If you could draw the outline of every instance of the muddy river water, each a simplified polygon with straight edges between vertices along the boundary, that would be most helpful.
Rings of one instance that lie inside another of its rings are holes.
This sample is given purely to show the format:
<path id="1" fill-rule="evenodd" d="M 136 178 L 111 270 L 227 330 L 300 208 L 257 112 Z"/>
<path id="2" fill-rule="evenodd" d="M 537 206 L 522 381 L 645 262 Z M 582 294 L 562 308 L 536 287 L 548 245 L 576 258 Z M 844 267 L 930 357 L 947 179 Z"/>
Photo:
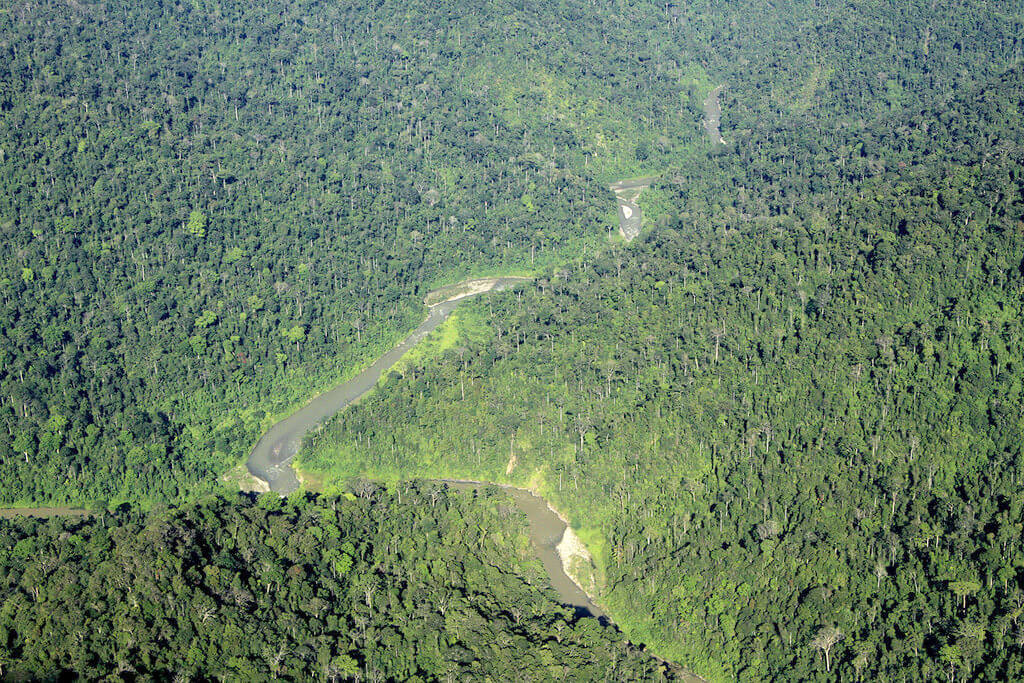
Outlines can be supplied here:
<path id="1" fill-rule="evenodd" d="M 270 490 L 283 494 L 291 493 L 300 486 L 292 463 L 306 434 L 332 416 L 356 402 L 372 390 L 382 376 L 406 353 L 448 318 L 461 301 L 488 291 L 497 291 L 525 282 L 528 278 L 494 278 L 487 281 L 474 281 L 485 284 L 455 290 L 453 297 L 430 306 L 427 319 L 397 345 L 356 376 L 319 396 L 290 416 L 272 426 L 257 443 L 247 462 L 249 472 L 269 485 Z M 530 536 L 537 554 L 549 576 L 553 587 L 565 604 L 595 616 L 604 616 L 582 590 L 565 572 L 558 546 L 566 538 L 567 524 L 545 500 L 527 490 L 503 485 L 498 485 L 509 493 L 517 506 L 528 518 Z M 488 483 L 462 480 L 443 480 L 447 485 L 460 490 L 481 488 Z M 437 299 L 431 294 L 427 300 Z"/>

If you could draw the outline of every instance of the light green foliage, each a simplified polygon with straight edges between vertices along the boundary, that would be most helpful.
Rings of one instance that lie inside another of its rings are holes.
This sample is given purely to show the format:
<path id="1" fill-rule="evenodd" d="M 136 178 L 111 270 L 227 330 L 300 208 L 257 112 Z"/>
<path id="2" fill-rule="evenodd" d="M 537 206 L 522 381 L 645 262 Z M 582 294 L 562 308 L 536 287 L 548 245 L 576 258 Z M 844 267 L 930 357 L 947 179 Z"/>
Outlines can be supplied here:
<path id="1" fill-rule="evenodd" d="M 225 255 L 225 262 L 232 264 L 236 263 L 242 259 L 244 255 L 244 251 L 241 247 L 235 246 L 228 250 Z"/>
<path id="2" fill-rule="evenodd" d="M 422 297 L 431 286 L 479 274 L 540 272 L 536 287 L 472 304 L 374 398 L 330 426 L 302 459 L 336 488 L 358 472 L 398 481 L 417 472 L 513 480 L 537 486 L 570 515 L 599 558 L 604 602 L 629 635 L 720 680 L 822 679 L 825 667 L 809 644 L 829 625 L 847 635 L 830 650 L 831 674 L 845 680 L 1020 679 L 1021 414 L 1021 133 L 1020 3 L 959 3 L 796 0 L 773 12 L 760 0 L 709 3 L 621 2 L 205 2 L 128 4 L 106 13 L 58 3 L 27 3 L 1 15 L 0 237 L 10 257 L 0 262 L 0 502 L 137 501 L 160 505 L 214 491 L 272 421 L 380 355 L 423 319 Z M 183 577 L 167 563 L 145 593 L 120 594 L 132 562 L 102 564 L 122 538 L 101 531 L 89 557 L 65 545 L 17 559 L 79 563 L 88 586 L 61 573 L 5 581 L 5 615 L 67 616 L 78 626 L 56 645 L 101 638 L 90 656 L 76 649 L 49 661 L 50 641 L 19 661 L 27 678 L 103 675 L 137 666 L 147 678 L 164 651 L 192 677 L 327 679 L 341 676 L 459 678 L 476 660 L 521 662 L 522 638 L 542 646 L 535 678 L 584 677 L 644 677 L 565 649 L 545 623 L 513 618 L 494 631 L 463 602 L 407 632 L 386 611 L 400 604 L 412 620 L 436 595 L 366 594 L 384 564 L 426 581 L 469 572 L 492 587 L 470 595 L 492 614 L 516 595 L 493 571 L 474 567 L 463 545 L 437 558 L 423 549 L 446 542 L 423 524 L 371 566 L 360 552 L 322 561 L 321 548 L 359 533 L 294 535 L 303 553 L 275 546 L 262 578 L 242 569 L 264 552 L 233 537 Z M 605 241 L 615 208 L 607 182 L 656 172 L 660 180 L 641 197 L 649 230 L 628 248 Z M 101 592 L 110 621 L 93 630 L 62 602 L 68 587 Z M 390 640 L 388 670 L 358 648 L 347 606 L 361 601 L 364 633 Z M 346 569 L 335 581 L 342 612 L 332 613 L 304 593 L 311 575 Z M 723 145 L 709 143 L 701 128 L 703 98 L 721 83 Z M 205 584 L 190 612 L 162 608 L 171 576 Z M 244 649 L 317 623 L 339 622 L 279 653 Z M 0 648 L 19 647 L 21 634 L 58 633 L 22 620 L 0 629 Z M 301 517 L 301 497 L 261 504 L 269 515 Z M 463 632 L 489 643 L 453 654 Z M 597 630 L 580 627 L 576 643 L 602 644 Z M 143 548 L 178 542 L 157 528 Z M 232 518 L 234 537 L 264 519 Z M 452 634 L 422 647 L 425 631 Z"/>
<path id="3" fill-rule="evenodd" d="M 200 329 L 205 329 L 217 321 L 218 317 L 216 313 L 206 309 L 195 321 L 195 326 Z"/>
<path id="4" fill-rule="evenodd" d="M 353 475 L 391 479 L 416 475 L 479 478 L 537 486 L 575 522 L 602 536 L 603 601 L 626 634 L 712 678 L 806 679 L 835 674 L 875 679 L 958 677 L 1016 680 L 1024 671 L 1011 635 L 1024 585 L 1024 567 L 1019 560 L 1024 503 L 1019 491 L 1024 423 L 1011 407 L 1024 403 L 1024 329 L 1020 322 L 1024 241 L 1018 223 L 1020 159 L 1007 148 L 996 154 L 966 144 L 981 125 L 1024 141 L 1019 103 L 1023 76 L 1019 70 L 996 80 L 980 97 L 969 93 L 953 102 L 944 128 L 915 143 L 888 172 L 862 178 L 860 168 L 818 167 L 802 208 L 777 203 L 788 180 L 757 189 L 751 178 L 732 210 L 710 201 L 694 178 L 662 186 L 680 209 L 676 223 L 625 249 L 612 245 L 576 267 L 542 273 L 527 290 L 466 304 L 460 313 L 486 321 L 491 336 L 426 359 L 363 403 L 339 415 L 300 452 L 301 467 L 329 485 Z M 730 165 L 727 177 L 763 177 L 767 162 L 752 147 Z M 857 136 L 881 147 L 895 118 Z M 733 219 L 750 223 L 741 232 L 730 229 Z M 957 202 L 938 202 L 935 187 Z"/>
<path id="5" fill-rule="evenodd" d="M 306 330 L 304 326 L 300 325 L 295 325 L 282 331 L 282 335 L 291 342 L 297 344 L 306 338 Z"/>
<path id="6" fill-rule="evenodd" d="M 186 228 L 187 232 L 194 236 L 202 238 L 206 236 L 207 219 L 204 213 L 198 210 L 194 210 L 190 213 Z"/>

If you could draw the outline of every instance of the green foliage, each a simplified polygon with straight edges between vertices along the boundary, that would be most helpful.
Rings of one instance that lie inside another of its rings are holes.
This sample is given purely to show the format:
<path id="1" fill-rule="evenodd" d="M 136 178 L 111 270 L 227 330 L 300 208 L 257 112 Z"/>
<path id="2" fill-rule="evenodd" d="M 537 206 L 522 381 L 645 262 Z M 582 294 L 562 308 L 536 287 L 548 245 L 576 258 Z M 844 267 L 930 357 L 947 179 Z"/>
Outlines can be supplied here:
<path id="1" fill-rule="evenodd" d="M 601 678 L 612 671 L 618 680 L 660 680 L 677 674 L 625 641 L 615 629 L 576 615 L 556 602 L 538 560 L 523 553 L 525 521 L 504 494 L 447 492 L 435 484 L 406 484 L 391 494 L 369 486 L 357 497 L 335 499 L 313 498 L 215 499 L 146 515 L 128 507 L 87 519 L 0 520 L 0 673 L 14 680 L 72 678 L 99 680 L 118 670 L 139 678 L 338 680 L 530 679 Z"/>
<path id="2" fill-rule="evenodd" d="M 186 228 L 187 232 L 191 235 L 202 238 L 206 236 L 207 218 L 200 210 L 194 210 L 190 213 Z"/>
<path id="3" fill-rule="evenodd" d="M 0 503 L 61 502 L 89 499 L 171 501 L 218 489 L 217 477 L 242 459 L 270 421 L 333 385 L 401 338 L 422 316 L 421 298 L 431 283 L 456 281 L 468 275 L 530 270 L 561 261 L 603 239 L 590 225 L 605 209 L 593 199 L 597 164 L 587 166 L 575 132 L 559 121 L 515 123 L 479 86 L 507 75 L 478 70 L 486 53 L 507 42 L 539 72 L 557 73 L 564 58 L 596 42 L 600 25 L 565 42 L 563 28 L 578 25 L 567 16 L 538 32 L 506 34 L 511 6 L 503 3 L 451 12 L 432 3 L 389 3 L 374 8 L 307 1 L 276 6 L 138 3 L 108 15 L 46 4 L 0 14 L 0 110 L 0 233 L 11 256 L 0 266 L 0 397 Z M 616 86 L 602 77 L 620 64 L 634 72 L 626 45 L 588 58 L 591 69 L 574 84 L 574 108 L 586 104 L 585 90 L 605 93 L 601 127 L 640 109 L 617 101 Z M 683 128 L 679 114 L 663 117 L 676 93 L 662 87 L 642 106 L 644 120 L 664 135 Z M 52 411 L 69 415 L 68 427 L 53 448 L 42 449 L 44 422 Z M 135 446 L 161 456 L 127 462 Z M 519 200 L 531 196 L 533 213 Z"/>
<path id="4" fill-rule="evenodd" d="M 450 476 L 534 484 L 575 522 L 603 538 L 598 556 L 605 579 L 600 598 L 628 635 L 709 677 L 752 679 L 842 677 L 880 680 L 942 676 L 1010 681 L 1024 674 L 1014 635 L 1024 588 L 1024 565 L 1020 560 L 1024 423 L 1011 407 L 1024 404 L 1024 349 L 1021 209 L 1024 205 L 1020 144 L 1024 142 L 1024 73 L 1016 70 L 975 93 L 965 93 L 940 114 L 918 113 L 930 134 L 904 144 L 897 117 L 856 133 L 886 165 L 861 165 L 854 147 L 840 138 L 829 148 L 846 160 L 812 165 L 796 136 L 789 147 L 807 174 L 763 182 L 775 163 L 756 151 L 770 146 L 755 136 L 735 161 L 714 157 L 675 182 L 677 222 L 629 248 L 609 247 L 574 266 L 546 272 L 527 291 L 465 304 L 464 315 L 488 321 L 492 334 L 424 361 L 308 439 L 300 464 L 328 486 L 347 477 Z M 745 190 L 724 209 L 700 183 L 700 174 Z M 979 151 L 973 141 L 981 129 L 1008 143 Z"/>
<path id="5" fill-rule="evenodd" d="M 114 7 L 27 2 L 0 14 L 0 228 L 6 254 L 0 272 L 0 503 L 138 500 L 157 507 L 210 492 L 274 420 L 383 352 L 421 319 L 424 290 L 478 273 L 544 272 L 535 289 L 471 306 L 438 344 L 409 359 L 394 383 L 326 428 L 301 459 L 336 487 L 356 473 L 397 481 L 417 473 L 533 482 L 570 515 L 599 557 L 605 605 L 630 634 L 716 678 L 1021 679 L 1019 652 L 1022 396 L 1022 96 L 1020 3 L 869 0 L 719 3 L 432 2 L 143 2 Z M 499 569 L 520 561 L 488 546 L 494 564 L 478 568 L 463 541 L 476 533 L 380 494 L 372 523 L 353 523 L 335 536 L 296 500 L 270 500 L 200 520 L 125 512 L 102 521 L 31 523 L 5 537 L 4 576 L 0 661 L 20 678 L 58 678 L 63 665 L 90 679 L 135 668 L 138 676 L 423 678 L 646 677 L 607 630 L 557 617 Z M 606 244 L 610 180 L 658 172 L 658 184 L 645 192 L 646 240 L 627 248 Z M 721 83 L 723 145 L 703 139 L 704 97 Z M 460 583 L 468 571 L 488 590 Z M 440 596 L 462 597 L 436 613 Z"/>
<path id="6" fill-rule="evenodd" d="M 215 323 L 218 317 L 216 313 L 206 309 L 195 321 L 195 325 L 197 328 L 204 329 Z"/>

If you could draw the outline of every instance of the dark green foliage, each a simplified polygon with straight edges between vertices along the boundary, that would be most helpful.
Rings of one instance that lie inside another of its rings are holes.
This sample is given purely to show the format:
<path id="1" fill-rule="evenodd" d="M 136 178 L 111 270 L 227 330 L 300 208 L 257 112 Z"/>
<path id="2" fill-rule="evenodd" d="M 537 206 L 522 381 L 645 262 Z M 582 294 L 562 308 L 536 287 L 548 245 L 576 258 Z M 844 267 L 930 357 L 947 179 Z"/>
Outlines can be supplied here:
<path id="1" fill-rule="evenodd" d="M 470 11 L 394 2 L 372 9 L 310 1 L 272 6 L 247 3 L 37 3 L 0 15 L 0 232 L 5 250 L 0 285 L 0 503 L 91 498 L 175 500 L 216 486 L 216 476 L 241 459 L 273 416 L 287 410 L 389 346 L 421 316 L 420 300 L 430 286 L 474 274 L 527 269 L 562 260 L 603 238 L 606 210 L 594 174 L 613 170 L 586 159 L 615 156 L 586 141 L 599 133 L 614 146 L 634 133 L 613 131 L 623 105 L 592 110 L 587 98 L 601 91 L 606 102 L 621 99 L 618 85 L 601 80 L 626 53 L 622 47 L 589 58 L 571 80 L 558 73 L 565 54 L 581 50 L 556 37 L 565 25 L 538 24 L 539 34 L 506 36 L 505 6 L 494 2 Z M 671 87 L 643 99 L 643 118 L 663 132 L 683 127 Z M 530 90 L 542 106 L 520 102 Z"/>
<path id="2" fill-rule="evenodd" d="M 601 565 L 605 605 L 627 632 L 715 678 L 1022 679 L 1022 473 L 1024 154 L 1021 3 L 915 0 L 668 2 L 320 2 L 40 2 L 12 4 L 0 24 L 0 502 L 138 500 L 157 505 L 209 492 L 274 418 L 379 353 L 421 318 L 424 291 L 473 273 L 540 271 L 537 288 L 468 307 L 469 322 L 495 333 L 418 366 L 330 426 L 304 456 L 304 465 L 336 480 L 360 473 L 395 480 L 420 474 L 537 481 L 590 541 Z M 645 677 L 653 671 L 609 631 L 578 621 L 522 581 L 540 581 L 496 506 L 408 490 L 400 496 L 364 490 L 375 500 L 265 504 L 215 502 L 144 517 L 132 510 L 98 520 L 6 523 L 0 664 L 39 678 L 66 668 L 91 679 L 132 667 L 143 676 L 331 678 L 358 667 L 363 677 Z M 631 249 L 603 242 L 615 215 L 608 180 L 658 173 L 661 179 L 643 195 L 658 223 Z M 722 83 L 722 144 L 712 148 L 700 134 L 703 97 Z M 340 534 L 326 541 L 310 530 L 326 515 Z M 478 543 L 494 564 L 467 566 Z"/>
<path id="3" fill-rule="evenodd" d="M 86 520 L 67 519 L 0 521 L 0 665 L 11 680 L 49 678 L 71 671 L 86 680 L 162 679 L 421 680 L 487 678 L 491 680 L 588 679 L 632 680 L 662 678 L 662 666 L 593 618 L 578 618 L 555 601 L 523 530 L 526 522 L 504 493 L 448 493 L 438 484 L 407 484 L 392 493 L 367 485 L 358 498 L 216 499 L 146 516 L 125 506 L 117 512 Z"/>
<path id="4" fill-rule="evenodd" d="M 1024 279 L 1020 265 L 1024 260 L 1024 73 L 1017 70 L 935 113 L 919 112 L 914 119 L 923 132 L 907 139 L 897 116 L 856 134 L 875 151 L 867 158 L 841 140 L 817 166 L 792 143 L 801 174 L 768 178 L 757 135 L 742 146 L 739 160 L 720 156 L 695 170 L 736 188 L 728 207 L 708 207 L 694 181 L 674 187 L 686 218 L 631 250 L 612 249 L 540 279 L 533 291 L 475 304 L 464 313 L 489 321 L 496 334 L 411 371 L 359 406 L 343 414 L 311 442 L 302 467 L 341 475 L 388 476 L 435 473 L 520 482 L 542 478 L 544 492 L 594 539 L 605 574 L 603 599 L 626 632 L 710 677 L 807 679 L 827 675 L 820 649 L 833 626 L 845 636 L 829 649 L 830 674 L 851 680 L 942 677 L 1008 680 L 1024 676 L 1018 625 L 1024 590 L 1021 538 L 1024 425 L 1018 407 L 1024 403 Z M 510 477 L 505 474 L 511 451 L 518 461 Z"/>
<path id="5" fill-rule="evenodd" d="M 418 299 L 430 285 L 488 271 L 537 268 L 591 250 L 614 220 L 606 180 L 676 167 L 686 176 L 707 149 L 699 131 L 700 100 L 715 83 L 726 81 L 725 116 L 730 144 L 757 130 L 763 154 L 751 183 L 820 162 L 840 130 L 889 111 L 899 113 L 987 80 L 1020 56 L 1020 14 L 994 3 L 970 2 L 957 13 L 930 2 L 855 2 L 822 10 L 815 2 L 788 3 L 785 12 L 750 1 L 716 5 L 630 1 L 599 7 L 587 2 L 385 2 L 372 7 L 323 3 L 146 2 L 31 3 L 0 15 L 0 234 L 6 250 L 0 276 L 0 502 L 80 500 L 84 498 L 173 500 L 216 486 L 215 477 L 240 460 L 273 416 L 288 410 L 390 344 L 419 317 Z M 850 163 L 859 172 L 876 161 L 876 141 L 846 140 L 859 146 Z M 711 193 L 699 201 L 724 208 L 731 199 Z M 872 261 L 882 268 L 891 255 L 883 243 Z M 791 210 L 803 187 L 786 195 Z"/>

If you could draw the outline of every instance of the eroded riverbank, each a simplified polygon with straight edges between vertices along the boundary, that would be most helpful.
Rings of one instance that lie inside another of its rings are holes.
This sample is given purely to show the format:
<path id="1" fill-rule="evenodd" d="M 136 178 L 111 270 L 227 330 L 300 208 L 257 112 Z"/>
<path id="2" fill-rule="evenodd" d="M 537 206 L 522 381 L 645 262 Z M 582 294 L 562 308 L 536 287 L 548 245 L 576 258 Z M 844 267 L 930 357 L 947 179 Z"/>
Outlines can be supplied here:
<path id="1" fill-rule="evenodd" d="M 253 450 L 246 464 L 249 473 L 266 484 L 271 491 L 285 495 L 299 488 L 300 482 L 292 463 L 306 434 L 327 419 L 359 400 L 374 388 L 382 375 L 448 317 L 461 301 L 488 291 L 496 291 L 530 280 L 521 276 L 470 280 L 433 291 L 424 298 L 430 312 L 424 322 L 401 342 L 356 376 L 316 398 L 292 415 L 271 427 Z M 528 490 L 501 484 L 493 484 L 507 491 L 527 518 L 531 540 L 556 592 L 564 603 L 593 616 L 605 616 L 580 584 L 585 583 L 593 587 L 594 564 L 591 557 L 562 516 L 541 497 Z M 478 489 L 492 484 L 483 481 L 440 480 L 456 489 Z"/>

